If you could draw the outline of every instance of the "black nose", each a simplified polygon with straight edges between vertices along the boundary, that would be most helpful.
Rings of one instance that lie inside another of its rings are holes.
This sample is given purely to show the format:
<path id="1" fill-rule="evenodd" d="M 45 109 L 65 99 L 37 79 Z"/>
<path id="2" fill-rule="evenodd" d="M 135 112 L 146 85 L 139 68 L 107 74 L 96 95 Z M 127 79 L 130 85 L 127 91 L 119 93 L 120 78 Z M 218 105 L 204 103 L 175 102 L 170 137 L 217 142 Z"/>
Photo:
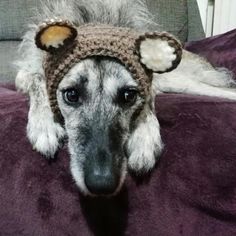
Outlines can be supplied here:
<path id="1" fill-rule="evenodd" d="M 118 186 L 118 178 L 109 170 L 95 170 L 97 169 L 93 170 L 86 175 L 85 176 L 85 183 L 88 189 L 92 194 L 101 195 L 108 195 L 114 193 Z"/>

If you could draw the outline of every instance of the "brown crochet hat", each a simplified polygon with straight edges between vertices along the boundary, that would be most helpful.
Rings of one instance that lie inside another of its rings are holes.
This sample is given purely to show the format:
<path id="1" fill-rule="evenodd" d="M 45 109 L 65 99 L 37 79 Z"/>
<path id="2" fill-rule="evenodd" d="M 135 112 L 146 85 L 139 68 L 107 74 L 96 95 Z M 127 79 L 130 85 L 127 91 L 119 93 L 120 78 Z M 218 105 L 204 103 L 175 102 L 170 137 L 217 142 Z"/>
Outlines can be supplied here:
<path id="1" fill-rule="evenodd" d="M 47 85 L 48 94 L 51 108 L 56 117 L 62 117 L 58 106 L 56 92 L 59 84 L 63 78 L 74 65 L 83 59 L 94 56 L 102 56 L 115 58 L 123 64 L 129 71 L 138 83 L 141 96 L 146 99 L 150 94 L 150 90 L 153 72 L 160 73 L 171 71 L 177 67 L 181 59 L 182 53 L 182 47 L 178 40 L 166 32 L 162 33 L 157 32 L 142 34 L 132 29 L 111 26 L 99 24 L 89 24 L 76 27 L 68 21 L 53 19 L 41 24 L 35 38 L 37 47 L 47 52 L 44 62 L 44 67 Z"/>

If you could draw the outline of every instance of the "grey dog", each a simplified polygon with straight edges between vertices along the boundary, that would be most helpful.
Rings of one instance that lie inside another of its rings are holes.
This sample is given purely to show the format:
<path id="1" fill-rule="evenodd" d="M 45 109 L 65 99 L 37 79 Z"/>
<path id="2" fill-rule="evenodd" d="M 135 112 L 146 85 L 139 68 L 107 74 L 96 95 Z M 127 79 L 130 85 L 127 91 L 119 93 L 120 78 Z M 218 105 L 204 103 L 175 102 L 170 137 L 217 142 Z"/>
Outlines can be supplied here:
<path id="1" fill-rule="evenodd" d="M 146 110 L 146 119 L 139 119 L 138 123 L 131 129 L 133 115 L 140 100 L 138 94 L 128 88 L 137 86 L 136 82 L 122 64 L 110 58 L 90 58 L 78 63 L 68 72 L 59 85 L 57 93 L 58 104 L 65 121 L 65 127 L 54 121 L 48 98 L 43 67 L 43 53 L 36 46 L 34 40 L 38 24 L 44 20 L 55 17 L 67 19 L 77 25 L 93 22 L 133 28 L 141 32 L 153 30 L 158 30 L 158 26 L 152 21 L 152 17 L 143 0 L 53 0 L 43 4 L 42 9 L 37 10 L 35 22 L 29 25 L 29 30 L 25 35 L 20 47 L 21 56 L 17 62 L 19 70 L 16 79 L 16 87 L 30 96 L 30 108 L 28 116 L 27 135 L 35 150 L 49 158 L 53 158 L 63 140 L 68 139 L 68 145 L 71 158 L 71 172 L 77 185 L 85 195 L 102 195 L 111 196 L 116 194 L 122 187 L 128 169 L 138 174 L 144 174 L 152 170 L 163 148 L 163 144 L 161 140 L 159 123 L 154 111 Z M 153 101 L 156 94 L 164 92 L 172 92 L 216 96 L 236 100 L 235 84 L 230 73 L 224 68 L 214 68 L 205 60 L 184 50 L 182 60 L 177 69 L 167 73 L 153 75 L 152 94 Z M 121 112 L 121 105 L 114 104 L 112 97 L 119 96 L 130 102 L 130 106 Z M 68 99 L 80 99 L 81 107 L 68 106 Z M 86 93 L 79 98 L 76 89 L 70 91 L 66 88 L 76 88 L 81 85 Z M 84 99 L 89 93 L 89 102 Z"/>

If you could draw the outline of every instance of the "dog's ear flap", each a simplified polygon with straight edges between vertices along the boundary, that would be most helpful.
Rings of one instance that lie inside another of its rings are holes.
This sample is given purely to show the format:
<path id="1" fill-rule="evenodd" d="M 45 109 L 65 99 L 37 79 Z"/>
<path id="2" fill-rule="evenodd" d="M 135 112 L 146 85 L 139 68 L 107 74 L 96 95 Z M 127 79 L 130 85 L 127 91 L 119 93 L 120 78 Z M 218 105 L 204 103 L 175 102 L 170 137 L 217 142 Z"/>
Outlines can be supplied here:
<path id="1" fill-rule="evenodd" d="M 173 36 L 165 32 L 160 33 L 156 32 L 151 33 L 147 33 L 139 37 L 136 42 L 137 43 L 137 47 L 140 57 L 141 62 L 149 69 L 157 73 L 162 73 L 171 71 L 177 67 L 181 60 L 182 56 L 182 46 L 180 42 Z"/>
<path id="2" fill-rule="evenodd" d="M 66 20 L 54 19 L 53 19 L 45 21 L 43 24 L 40 25 L 35 37 L 35 42 L 38 48 L 39 48 L 48 52 L 55 52 L 61 49 L 66 47 L 69 44 L 73 43 L 77 36 L 77 30 L 75 26 L 70 22 Z"/>

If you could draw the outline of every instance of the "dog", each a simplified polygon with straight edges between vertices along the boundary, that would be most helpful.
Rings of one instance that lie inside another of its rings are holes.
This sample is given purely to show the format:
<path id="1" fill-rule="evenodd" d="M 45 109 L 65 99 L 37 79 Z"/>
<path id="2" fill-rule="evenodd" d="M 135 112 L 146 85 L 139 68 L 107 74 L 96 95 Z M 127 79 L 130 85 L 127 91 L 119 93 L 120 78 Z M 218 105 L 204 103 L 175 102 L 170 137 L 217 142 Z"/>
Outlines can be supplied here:
<path id="1" fill-rule="evenodd" d="M 230 72 L 223 68 L 215 68 L 203 58 L 183 50 L 182 59 L 177 67 L 164 71 L 166 73 L 157 73 L 153 69 L 149 100 L 141 112 L 137 112 L 142 99 L 137 88 L 137 83 L 132 74 L 123 64 L 111 57 L 90 57 L 79 61 L 65 74 L 60 82 L 56 91 L 56 101 L 64 123 L 56 121 L 50 102 L 45 76 L 44 64 L 45 52 L 35 45 L 35 38 L 39 29 L 38 25 L 46 19 L 65 19 L 77 27 L 92 23 L 97 24 L 102 24 L 133 29 L 141 34 L 145 32 L 158 31 L 158 25 L 154 23 L 144 1 L 140 0 L 53 0 L 43 4 L 41 9 L 37 11 L 36 17 L 24 37 L 19 50 L 21 55 L 16 63 L 18 67 L 18 73 L 16 79 L 16 88 L 30 96 L 30 107 L 28 115 L 27 136 L 34 149 L 49 159 L 53 157 L 67 139 L 70 156 L 70 169 L 75 182 L 83 194 L 94 196 L 113 196 L 119 192 L 123 184 L 128 170 L 140 175 L 150 172 L 154 167 L 157 160 L 160 156 L 164 146 L 161 139 L 159 123 L 155 115 L 154 104 L 154 97 L 160 93 L 181 93 L 214 96 L 236 100 L 235 83 Z M 119 102 L 115 103 L 114 99 Z"/>

